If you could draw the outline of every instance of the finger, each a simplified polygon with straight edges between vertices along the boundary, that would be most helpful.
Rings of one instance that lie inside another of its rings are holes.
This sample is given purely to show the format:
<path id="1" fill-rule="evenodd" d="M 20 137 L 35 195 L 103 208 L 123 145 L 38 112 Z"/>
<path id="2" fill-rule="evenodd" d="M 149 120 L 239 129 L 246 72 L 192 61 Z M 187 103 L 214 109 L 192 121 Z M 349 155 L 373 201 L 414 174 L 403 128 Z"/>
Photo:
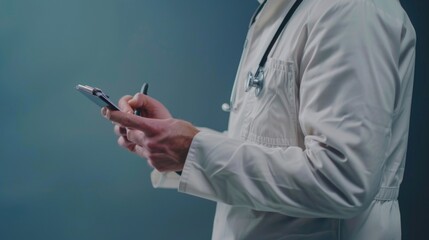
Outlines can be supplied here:
<path id="1" fill-rule="evenodd" d="M 144 147 L 137 145 L 135 145 L 134 152 L 141 157 L 142 157 L 146 159 L 148 159 L 149 152 Z"/>
<path id="2" fill-rule="evenodd" d="M 126 138 L 130 141 L 141 146 L 145 146 L 145 136 L 144 132 L 140 131 L 141 130 L 127 129 L 127 131 Z"/>
<path id="3" fill-rule="evenodd" d="M 148 151 L 148 150 L 141 146 L 135 144 L 126 140 L 124 137 L 120 137 L 119 139 L 118 137 L 118 144 L 122 147 L 127 149 L 132 152 L 133 152 L 141 157 L 148 159 L 149 152 Z"/>
<path id="4" fill-rule="evenodd" d="M 128 131 L 127 129 L 127 134 L 126 138 L 130 141 L 134 143 L 147 149 L 149 152 L 154 153 L 159 153 L 164 151 L 165 147 L 157 142 L 152 140 L 151 138 L 147 138 L 143 132 L 139 130 L 135 130 L 129 129 Z"/>
<path id="5" fill-rule="evenodd" d="M 125 138 L 129 141 L 139 146 L 143 147 L 152 153 L 157 152 L 161 152 L 164 150 L 163 146 L 154 141 L 150 141 L 150 139 L 145 136 L 144 132 L 143 132 L 139 130 L 128 129 L 127 132 L 127 136 L 123 138 Z"/>
<path id="6" fill-rule="evenodd" d="M 125 136 L 125 137 L 127 136 L 127 132 L 126 128 L 123 127 L 119 125 L 115 125 L 114 127 L 114 131 L 116 135 L 120 137 L 121 136 Z"/>
<path id="7" fill-rule="evenodd" d="M 156 134 L 158 132 L 157 129 L 159 129 L 161 123 L 160 120 L 146 118 L 134 115 L 129 113 L 125 113 L 120 111 L 110 111 L 109 109 L 105 109 L 105 111 L 103 111 L 105 117 L 110 120 L 115 122 L 123 126 L 124 127 L 135 129 L 143 131 L 147 136 L 152 136 Z"/>
<path id="8" fill-rule="evenodd" d="M 127 95 L 124 96 L 119 100 L 118 105 L 122 112 L 133 113 L 133 108 L 129 105 L 128 101 L 133 98 L 131 97 L 133 96 Z"/>
<path id="9" fill-rule="evenodd" d="M 129 150 L 130 151 L 135 152 L 136 144 L 133 144 L 135 143 L 129 141 L 124 137 L 119 137 L 117 143 L 118 141 L 118 145 Z"/>

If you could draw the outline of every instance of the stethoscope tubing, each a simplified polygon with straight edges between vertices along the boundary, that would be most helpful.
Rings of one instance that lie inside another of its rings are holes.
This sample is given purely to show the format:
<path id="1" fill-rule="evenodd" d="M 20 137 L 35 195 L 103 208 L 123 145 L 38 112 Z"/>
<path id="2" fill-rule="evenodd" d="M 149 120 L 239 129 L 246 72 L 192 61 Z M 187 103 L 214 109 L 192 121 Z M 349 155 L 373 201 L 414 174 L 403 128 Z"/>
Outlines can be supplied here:
<path id="1" fill-rule="evenodd" d="M 255 95 L 259 96 L 264 86 L 265 76 L 264 69 L 269 55 L 271 51 L 281 34 L 284 30 L 287 24 L 303 0 L 296 0 L 296 1 L 286 15 L 280 25 L 271 41 L 263 55 L 259 64 L 258 68 L 255 73 L 249 72 L 245 84 L 245 90 L 247 93 L 250 89 L 255 88 Z M 228 112 L 232 111 L 234 106 L 236 94 L 236 84 L 234 83 L 229 104 L 225 102 L 222 106 L 222 110 Z M 257 9 L 252 17 L 251 21 L 250 26 L 256 21 L 256 18 L 266 4 L 267 0 L 265 0 Z"/>

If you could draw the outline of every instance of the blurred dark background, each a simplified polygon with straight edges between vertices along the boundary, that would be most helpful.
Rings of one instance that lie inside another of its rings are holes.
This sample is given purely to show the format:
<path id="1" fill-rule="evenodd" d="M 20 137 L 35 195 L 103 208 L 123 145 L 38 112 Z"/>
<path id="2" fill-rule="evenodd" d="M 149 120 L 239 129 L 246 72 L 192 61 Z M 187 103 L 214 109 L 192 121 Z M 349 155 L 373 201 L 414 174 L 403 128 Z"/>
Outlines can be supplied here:
<path id="1" fill-rule="evenodd" d="M 418 239 L 428 239 L 427 234 L 429 219 L 429 142 L 428 138 L 429 134 L 429 86 L 428 82 L 429 78 L 429 70 L 428 66 L 429 50 L 428 46 L 429 40 L 429 20 L 427 12 L 429 9 L 429 5 L 428 1 L 414 0 L 401 0 L 401 3 L 408 14 L 415 28 L 417 35 L 417 47 L 416 66 L 410 130 L 405 174 L 399 197 L 400 208 L 401 207 L 403 239 L 411 240 Z"/>
<path id="2" fill-rule="evenodd" d="M 99 109 L 74 90 L 75 85 L 81 83 L 96 86 L 106 90 L 113 99 L 137 92 L 143 82 L 151 83 L 149 93 L 166 104 L 176 117 L 185 119 L 197 125 L 223 130 L 227 127 L 227 114 L 221 111 L 220 105 L 228 100 L 251 15 L 257 6 L 257 1 L 229 0 L 206 1 L 144 0 L 0 0 L 0 101 L 2 106 L 0 132 L 0 239 L 210 239 L 214 203 L 168 190 L 154 190 L 149 181 L 150 169 L 144 161 L 117 147 L 111 124 L 100 116 Z M 428 176 L 428 118 L 427 69 L 428 47 L 428 2 L 419 0 L 403 0 L 402 4 L 409 14 L 418 34 L 418 50 L 408 158 L 400 199 L 403 228 L 403 239 L 423 239 L 429 217 Z"/>

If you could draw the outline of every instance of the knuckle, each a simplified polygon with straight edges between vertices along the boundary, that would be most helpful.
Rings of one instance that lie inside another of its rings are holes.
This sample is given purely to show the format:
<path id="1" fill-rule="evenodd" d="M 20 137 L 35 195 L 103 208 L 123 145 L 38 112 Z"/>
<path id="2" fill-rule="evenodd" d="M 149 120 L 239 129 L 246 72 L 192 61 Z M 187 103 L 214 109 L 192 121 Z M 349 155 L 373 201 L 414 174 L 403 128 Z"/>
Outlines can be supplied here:
<path id="1" fill-rule="evenodd" d="M 128 130 L 126 133 L 126 138 L 131 141 L 134 142 L 138 142 L 139 139 L 138 138 L 137 134 L 135 130 Z"/>
<path id="2" fill-rule="evenodd" d="M 126 135 L 127 139 L 133 141 L 133 132 L 134 131 L 130 130 L 128 131 L 127 131 Z"/>
<path id="3" fill-rule="evenodd" d="M 129 148 L 130 146 L 131 150 L 132 148 L 134 152 L 141 157 L 146 158 L 147 158 L 146 152 L 145 151 L 141 146 L 134 144 L 130 144 Z"/>
<path id="4" fill-rule="evenodd" d="M 114 128 L 114 132 L 117 136 L 121 136 L 122 135 L 121 132 L 121 127 L 117 125 L 115 125 Z"/>
<path id="5" fill-rule="evenodd" d="M 132 98 L 132 96 L 128 95 L 124 95 L 126 96 L 121 97 L 119 101 L 121 103 L 127 103 L 128 100 Z"/>
<path id="6" fill-rule="evenodd" d="M 145 146 L 145 137 L 144 133 L 138 130 L 132 130 L 128 129 L 126 134 L 125 136 L 128 140 L 143 146 Z"/>

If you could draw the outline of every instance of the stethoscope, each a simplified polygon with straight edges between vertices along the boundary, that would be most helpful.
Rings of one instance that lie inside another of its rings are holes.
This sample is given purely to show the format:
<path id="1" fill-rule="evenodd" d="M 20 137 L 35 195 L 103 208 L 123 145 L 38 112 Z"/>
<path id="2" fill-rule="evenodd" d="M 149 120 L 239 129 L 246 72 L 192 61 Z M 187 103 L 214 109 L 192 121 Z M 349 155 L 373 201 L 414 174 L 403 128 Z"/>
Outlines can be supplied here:
<path id="1" fill-rule="evenodd" d="M 249 72 L 246 79 L 245 84 L 245 92 L 249 92 L 253 88 L 255 88 L 255 97 L 259 97 L 264 87 L 265 76 L 265 72 L 264 70 L 266 62 L 271 51 L 274 45 L 290 19 L 296 10 L 303 0 L 297 0 L 289 11 L 286 15 L 276 32 L 273 38 L 267 48 L 263 56 L 255 73 Z M 222 106 L 222 110 L 227 112 L 231 112 L 234 105 L 235 100 L 236 96 L 236 84 L 234 83 L 229 104 L 225 102 Z M 250 26 L 255 22 L 257 16 L 264 6 L 268 0 L 265 0 L 258 8 L 255 12 L 252 18 Z"/>

